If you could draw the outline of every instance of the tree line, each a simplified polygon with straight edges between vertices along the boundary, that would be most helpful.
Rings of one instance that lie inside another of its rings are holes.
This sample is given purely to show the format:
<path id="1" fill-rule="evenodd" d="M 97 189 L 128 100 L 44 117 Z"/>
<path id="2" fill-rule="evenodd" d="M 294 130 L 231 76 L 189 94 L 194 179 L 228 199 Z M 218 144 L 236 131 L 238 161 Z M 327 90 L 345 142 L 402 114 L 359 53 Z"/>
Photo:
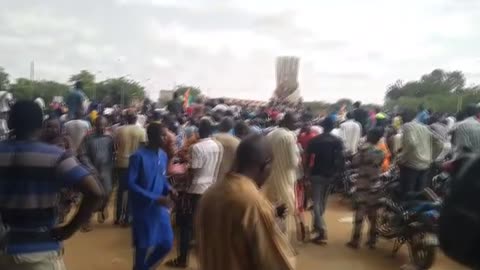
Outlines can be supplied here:
<path id="1" fill-rule="evenodd" d="M 135 100 L 142 100 L 145 96 L 145 88 L 136 81 L 128 79 L 124 77 L 114 78 L 110 78 L 103 81 L 97 82 L 94 74 L 86 70 L 83 70 L 76 74 L 70 76 L 68 83 L 63 83 L 50 80 L 32 80 L 25 78 L 19 78 L 11 83 L 9 74 L 0 66 L 0 91 L 9 91 L 18 99 L 33 99 L 39 97 L 43 98 L 47 102 L 51 102 L 55 96 L 61 96 L 66 97 L 73 83 L 77 81 L 82 81 L 85 94 L 92 100 L 100 101 L 109 104 L 129 104 Z"/>
<path id="2" fill-rule="evenodd" d="M 458 112 L 470 104 L 480 102 L 480 85 L 474 85 L 466 86 L 466 79 L 462 71 L 445 71 L 441 69 L 435 69 L 431 73 L 423 75 L 419 80 L 405 82 L 398 80 L 386 89 L 384 108 L 391 111 L 394 107 L 416 109 L 421 105 L 435 111 L 453 113 Z M 41 96 L 46 102 L 50 102 L 54 96 L 66 96 L 74 81 L 82 81 L 84 85 L 84 90 L 88 98 L 110 104 L 127 104 L 136 99 L 142 99 L 146 96 L 144 87 L 137 82 L 124 77 L 112 78 L 103 81 L 97 82 L 94 74 L 85 69 L 69 77 L 69 84 L 48 80 L 33 81 L 26 78 L 18 78 L 14 82 L 10 82 L 8 73 L 0 66 L 0 90 L 9 90 L 17 99 L 32 99 Z M 334 103 L 329 103 L 320 101 L 304 102 L 306 106 L 317 112 L 327 112 L 338 109 L 345 104 L 349 109 L 353 102 L 349 99 L 343 98 Z M 181 97 L 189 88 L 191 96 L 196 97 L 202 95 L 199 87 L 179 85 L 174 89 Z M 367 104 L 368 107 L 380 107 L 383 105 Z"/>
<path id="3" fill-rule="evenodd" d="M 464 75 L 461 71 L 453 71 L 449 72 L 441 69 L 434 69 L 431 73 L 423 75 L 419 80 L 404 82 L 399 80 L 388 87 L 385 96 L 385 107 L 392 110 L 394 107 L 416 109 L 421 105 L 434 111 L 453 113 L 460 111 L 470 104 L 480 102 L 480 86 L 476 85 L 466 86 L 466 79 Z"/>

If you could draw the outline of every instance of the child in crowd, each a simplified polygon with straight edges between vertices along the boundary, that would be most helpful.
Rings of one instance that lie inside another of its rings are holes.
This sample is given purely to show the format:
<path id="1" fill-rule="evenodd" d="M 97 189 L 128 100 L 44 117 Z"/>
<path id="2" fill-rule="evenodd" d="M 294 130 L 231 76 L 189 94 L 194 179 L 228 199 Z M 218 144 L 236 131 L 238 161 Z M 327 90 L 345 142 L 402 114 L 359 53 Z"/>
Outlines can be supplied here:
<path id="1" fill-rule="evenodd" d="M 353 160 L 353 165 L 359 168 L 359 174 L 357 182 L 356 209 L 354 216 L 354 226 L 351 241 L 346 245 L 349 247 L 355 249 L 359 248 L 360 236 L 364 219 L 366 217 L 368 218 L 370 225 L 368 237 L 367 246 L 372 249 L 375 248 L 376 240 L 376 223 L 378 196 L 378 182 L 381 171 L 382 163 L 384 159 L 384 153 L 376 145 L 383 136 L 383 128 L 374 128 L 367 133 L 367 141 L 360 147 L 359 151 Z"/>

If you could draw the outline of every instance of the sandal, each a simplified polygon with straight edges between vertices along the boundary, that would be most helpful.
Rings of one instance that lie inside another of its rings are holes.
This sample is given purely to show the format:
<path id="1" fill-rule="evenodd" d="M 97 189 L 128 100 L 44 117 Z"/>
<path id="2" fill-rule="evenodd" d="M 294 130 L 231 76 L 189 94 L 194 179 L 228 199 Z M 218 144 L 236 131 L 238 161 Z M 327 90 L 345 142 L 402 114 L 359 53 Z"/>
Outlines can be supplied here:
<path id="1" fill-rule="evenodd" d="M 376 243 L 373 241 L 368 241 L 365 245 L 371 250 L 377 249 L 376 248 Z"/>
<path id="2" fill-rule="evenodd" d="M 351 241 L 347 243 L 346 246 L 352 249 L 359 249 L 359 243 L 357 242 Z"/>
<path id="3" fill-rule="evenodd" d="M 91 225 L 92 224 L 86 224 L 81 227 L 81 232 L 87 233 L 88 232 L 92 231 L 93 229 Z"/>
<path id="4" fill-rule="evenodd" d="M 168 267 L 175 268 L 187 268 L 187 263 L 182 261 L 178 258 L 174 259 L 173 259 L 165 263 L 167 264 L 164 264 Z"/>
<path id="5" fill-rule="evenodd" d="M 97 220 L 99 224 L 104 224 L 106 220 L 107 218 L 108 220 L 108 212 L 106 210 L 102 210 L 102 211 L 98 213 Z"/>
<path id="6" fill-rule="evenodd" d="M 327 244 L 327 239 L 323 237 L 317 237 L 315 238 L 314 238 L 311 242 L 317 245 L 321 245 L 323 246 Z"/>

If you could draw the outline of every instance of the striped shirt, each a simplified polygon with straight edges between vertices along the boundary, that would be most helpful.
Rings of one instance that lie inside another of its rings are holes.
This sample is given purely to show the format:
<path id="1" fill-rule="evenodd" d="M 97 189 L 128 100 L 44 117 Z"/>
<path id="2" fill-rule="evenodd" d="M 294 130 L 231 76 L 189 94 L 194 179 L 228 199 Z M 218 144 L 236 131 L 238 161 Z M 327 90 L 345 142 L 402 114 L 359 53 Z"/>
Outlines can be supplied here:
<path id="1" fill-rule="evenodd" d="M 456 127 L 454 131 L 454 144 L 457 151 L 459 153 L 463 152 L 468 149 L 468 151 L 476 153 L 480 153 L 480 122 L 474 117 L 470 117 L 459 123 Z"/>
<path id="2" fill-rule="evenodd" d="M 399 164 L 411 168 L 419 170 L 424 170 L 430 167 L 431 164 L 441 152 L 443 148 L 444 142 L 440 137 L 435 134 L 426 126 L 413 120 L 403 125 L 402 132 L 402 149 L 399 155 Z"/>
<path id="3" fill-rule="evenodd" d="M 56 212 L 59 192 L 62 187 L 74 185 L 90 173 L 70 154 L 55 146 L 33 141 L 7 141 L 0 143 L 0 216 L 4 226 L 10 229 L 7 239 L 6 246 L 2 247 L 7 254 L 30 253 L 34 252 L 55 251 L 60 249 L 60 243 L 51 238 L 50 233 L 56 222 Z"/>
<path id="4" fill-rule="evenodd" d="M 216 182 L 220 166 L 223 156 L 223 147 L 217 142 L 210 138 L 202 139 L 191 147 L 191 163 L 190 167 L 193 169 L 197 169 L 193 178 L 190 188 L 188 189 L 188 193 L 197 194 L 203 194 L 212 184 Z"/>

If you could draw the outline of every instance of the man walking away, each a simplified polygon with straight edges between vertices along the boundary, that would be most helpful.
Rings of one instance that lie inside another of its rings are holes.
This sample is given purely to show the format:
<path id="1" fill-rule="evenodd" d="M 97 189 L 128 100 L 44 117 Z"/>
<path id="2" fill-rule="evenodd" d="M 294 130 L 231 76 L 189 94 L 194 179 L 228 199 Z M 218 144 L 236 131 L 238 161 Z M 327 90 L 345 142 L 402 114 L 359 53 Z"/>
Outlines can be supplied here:
<path id="1" fill-rule="evenodd" d="M 361 103 L 362 102 L 358 101 L 353 104 L 354 110 L 352 111 L 354 120 L 359 123 L 360 123 L 362 130 L 362 135 L 363 137 L 366 133 L 368 125 L 369 119 L 369 115 L 367 111 L 365 109 L 361 108 Z"/>
<path id="2" fill-rule="evenodd" d="M 267 137 L 268 141 L 272 144 L 274 159 L 272 163 L 272 173 L 265 183 L 263 189 L 270 202 L 276 204 L 285 204 L 290 211 L 285 219 L 284 232 L 286 233 L 291 245 L 295 247 L 297 239 L 295 212 L 296 207 L 295 200 L 295 183 L 297 179 L 297 171 L 300 160 L 296 136 L 293 131 L 296 130 L 298 119 L 296 115 L 292 113 L 286 113 L 280 124 L 280 127 L 271 132 Z"/>
<path id="3" fill-rule="evenodd" d="M 213 127 L 210 119 L 205 118 L 200 121 L 198 129 L 200 140 L 191 147 L 191 161 L 190 166 L 191 174 L 193 178 L 191 184 L 183 198 L 178 206 L 176 220 L 179 226 L 179 256 L 166 264 L 171 267 L 183 268 L 187 267 L 189 249 L 190 243 L 193 237 L 193 226 L 195 213 L 198 202 L 203 193 L 212 185 L 216 182 L 221 161 L 222 160 L 223 150 L 222 146 L 211 138 L 213 131 Z"/>
<path id="4" fill-rule="evenodd" d="M 273 155 L 270 143 L 261 135 L 252 135 L 240 143 L 236 155 L 237 165 L 233 172 L 228 174 L 224 180 L 211 187 L 201 198 L 198 208 L 196 222 L 197 256 L 201 270 L 241 270 L 268 269 L 287 270 L 294 269 L 293 262 L 293 251 L 284 235 L 280 231 L 275 221 L 274 208 L 259 190 L 270 174 Z"/>
<path id="5" fill-rule="evenodd" d="M 0 228 L 8 228 L 0 238 L 0 269 L 25 270 L 37 270 L 50 269 L 61 270 L 66 269 L 62 257 L 62 246 L 61 241 L 68 239 L 87 221 L 103 199 L 103 191 L 91 174 L 81 166 L 77 160 L 67 152 L 55 146 L 46 144 L 39 141 L 43 118 L 42 112 L 38 105 L 31 101 L 18 101 L 12 108 L 9 120 L 9 128 L 13 130 L 14 139 L 0 143 L 0 224 Z M 57 200 L 60 190 L 63 186 L 72 186 L 84 195 L 78 211 L 67 225 L 55 228 Z"/>
<path id="6" fill-rule="evenodd" d="M 367 242 L 367 246 L 372 249 L 375 248 L 376 240 L 376 223 L 378 196 L 379 178 L 381 171 L 381 167 L 384 156 L 384 152 L 376 147 L 377 144 L 383 135 L 383 129 L 379 128 L 374 128 L 367 133 L 367 142 L 361 146 L 358 155 L 355 156 L 353 160 L 353 165 L 359 168 L 359 176 L 357 181 L 356 204 L 356 209 L 354 217 L 354 226 L 351 240 L 347 245 L 347 246 L 356 250 L 359 246 L 360 236 L 364 219 L 366 217 L 368 218 L 370 225 Z"/>
<path id="7" fill-rule="evenodd" d="M 90 124 L 91 123 L 87 121 L 82 119 L 83 115 L 82 111 L 77 111 L 75 115 L 75 118 L 69 121 L 64 124 L 66 134 L 72 139 L 72 151 L 76 152 L 82 141 L 91 128 Z"/>
<path id="8" fill-rule="evenodd" d="M 218 181 L 223 181 L 223 180 L 227 174 L 232 168 L 233 162 L 234 164 L 235 154 L 238 146 L 241 141 L 236 137 L 231 134 L 230 133 L 234 127 L 234 123 L 233 119 L 229 117 L 224 117 L 220 123 L 218 130 L 220 132 L 214 135 L 214 139 L 218 142 L 223 146 L 223 157 L 220 166 L 218 174 Z"/>
<path id="9" fill-rule="evenodd" d="M 404 124 L 402 130 L 402 149 L 398 156 L 398 162 L 400 170 L 400 182 L 402 193 L 404 196 L 413 191 L 419 191 L 423 190 L 426 184 L 426 176 L 431 164 L 441 152 L 444 144 L 440 137 L 436 135 L 425 125 L 414 120 L 414 113 L 410 111 L 406 111 L 403 115 Z"/>
<path id="10" fill-rule="evenodd" d="M 133 244 L 135 249 L 134 266 L 134 270 L 149 270 L 154 268 L 167 254 L 173 246 L 173 231 L 170 222 L 169 206 L 171 205 L 171 201 L 168 197 L 169 194 L 176 194 L 171 188 L 167 181 L 166 174 L 168 166 L 168 160 L 166 152 L 161 149 L 165 146 L 166 130 L 161 124 L 153 123 L 148 126 L 147 132 L 148 136 L 148 145 L 139 149 L 130 157 L 128 179 L 128 184 L 130 199 L 132 206 L 132 226 Z"/>
<path id="11" fill-rule="evenodd" d="M 100 183 L 106 195 L 106 198 L 98 212 L 98 222 L 103 224 L 108 217 L 108 210 L 107 208 L 109 199 L 113 188 L 112 177 L 114 157 L 114 145 L 113 138 L 105 133 L 107 121 L 103 116 L 99 116 L 95 121 L 95 131 L 92 135 L 87 135 L 79 149 L 78 157 L 81 162 L 97 174 Z M 84 231 L 90 231 L 91 229 L 90 223 L 87 223 L 83 228 Z"/>
<path id="12" fill-rule="evenodd" d="M 341 139 L 331 134 L 335 124 L 331 118 L 326 118 L 322 124 L 324 133 L 312 139 L 307 148 L 305 162 L 306 169 L 305 170 L 307 177 L 311 182 L 313 206 L 314 215 L 313 224 L 314 229 L 318 232 L 318 236 L 312 241 L 317 244 L 325 244 L 327 237 L 327 228 L 323 217 L 326 207 L 330 186 L 336 177 L 344 167 L 345 163 L 343 143 Z M 314 158 L 314 163 L 311 168 L 308 161 Z"/>
<path id="13" fill-rule="evenodd" d="M 115 143 L 117 152 L 115 168 L 118 181 L 118 186 L 116 198 L 115 224 L 125 226 L 130 222 L 130 213 L 129 209 L 127 185 L 128 179 L 127 175 L 130 156 L 138 149 L 140 145 L 146 142 L 146 136 L 145 129 L 136 125 L 136 114 L 132 111 L 128 111 L 126 117 L 127 125 L 118 128 L 115 135 Z"/>
<path id="14" fill-rule="evenodd" d="M 183 114 L 183 106 L 180 100 L 179 99 L 179 95 L 177 91 L 173 94 L 173 99 L 168 102 L 167 106 L 167 110 L 172 114 L 173 114 L 178 117 L 179 116 L 182 114 Z"/>
<path id="15" fill-rule="evenodd" d="M 340 126 L 340 137 L 342 138 L 345 148 L 346 153 L 348 157 L 353 157 L 357 153 L 359 144 L 362 134 L 362 129 L 361 124 L 355 121 L 353 113 L 349 112 L 347 115 L 347 121 L 343 122 Z"/>

